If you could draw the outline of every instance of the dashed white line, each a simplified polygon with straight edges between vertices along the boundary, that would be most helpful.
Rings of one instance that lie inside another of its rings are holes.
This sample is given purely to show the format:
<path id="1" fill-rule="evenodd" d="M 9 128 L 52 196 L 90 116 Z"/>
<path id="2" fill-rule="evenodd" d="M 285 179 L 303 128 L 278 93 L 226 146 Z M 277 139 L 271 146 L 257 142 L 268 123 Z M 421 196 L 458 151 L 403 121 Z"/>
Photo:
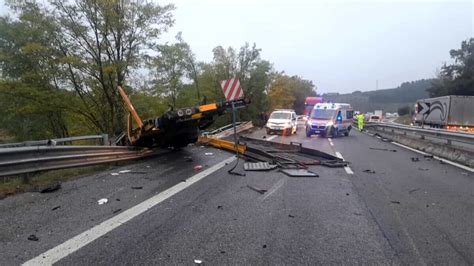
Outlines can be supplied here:
<path id="1" fill-rule="evenodd" d="M 24 263 L 23 265 L 50 265 L 62 259 L 99 238 L 123 224 L 127 222 L 167 199 L 178 193 L 228 164 L 236 159 L 236 157 L 231 157 L 205 170 L 178 184 L 123 212 L 82 233 L 51 249 Z"/>
<path id="2" fill-rule="evenodd" d="M 268 141 L 275 139 L 277 136 L 278 135 L 275 135 L 271 136 L 265 139 Z"/>
<path id="3" fill-rule="evenodd" d="M 344 168 L 347 174 L 351 175 L 355 174 L 354 173 L 349 166 L 345 166 Z M 344 159 L 341 153 L 339 152 L 335 152 L 336 156 L 341 159 L 344 160 Z"/>
<path id="4" fill-rule="evenodd" d="M 328 138 L 328 139 L 330 146 L 334 146 L 334 145 L 331 138 Z"/>

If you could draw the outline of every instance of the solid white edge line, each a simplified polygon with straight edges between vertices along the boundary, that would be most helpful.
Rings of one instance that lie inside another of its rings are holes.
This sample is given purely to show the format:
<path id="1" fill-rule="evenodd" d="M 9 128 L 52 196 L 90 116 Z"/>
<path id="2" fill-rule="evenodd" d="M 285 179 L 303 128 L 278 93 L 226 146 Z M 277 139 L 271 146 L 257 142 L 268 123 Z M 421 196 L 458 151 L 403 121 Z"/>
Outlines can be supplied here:
<path id="1" fill-rule="evenodd" d="M 467 171 L 474 172 L 474 169 L 446 159 L 421 151 L 407 146 L 399 143 L 395 142 L 392 141 L 393 144 L 404 148 L 409 150 L 420 154 L 429 156 L 433 156 L 434 159 L 438 160 L 451 165 L 462 169 Z"/>
<path id="2" fill-rule="evenodd" d="M 354 173 L 349 166 L 345 166 L 344 168 L 347 174 L 351 175 L 355 174 Z M 341 153 L 336 151 L 335 153 L 337 157 L 343 160 L 344 160 L 344 159 Z"/>
<path id="3" fill-rule="evenodd" d="M 144 201 L 105 221 L 51 249 L 24 263 L 23 265 L 50 265 L 62 259 L 99 238 L 123 224 L 127 222 L 169 198 L 185 189 L 228 164 L 236 159 L 236 157 L 232 156 L 195 175 L 186 180 L 186 182 L 181 182 Z"/>

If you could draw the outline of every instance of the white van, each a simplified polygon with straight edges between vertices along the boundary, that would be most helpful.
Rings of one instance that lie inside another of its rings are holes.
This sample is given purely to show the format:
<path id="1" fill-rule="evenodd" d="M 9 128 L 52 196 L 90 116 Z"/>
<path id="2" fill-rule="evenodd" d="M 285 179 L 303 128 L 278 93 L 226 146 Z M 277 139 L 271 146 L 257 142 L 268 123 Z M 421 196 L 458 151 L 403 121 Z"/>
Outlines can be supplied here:
<path id="1" fill-rule="evenodd" d="M 266 127 L 266 131 L 268 135 L 274 133 L 280 133 L 283 135 L 289 135 L 297 133 L 297 116 L 294 110 L 280 109 L 276 109 L 278 110 L 273 111 L 270 116 L 265 127 Z"/>
<path id="2" fill-rule="evenodd" d="M 310 137 L 313 135 L 318 134 L 329 137 L 336 137 L 342 134 L 348 136 L 350 131 L 352 128 L 352 121 L 354 116 L 354 112 L 350 104 L 342 103 L 321 103 L 315 105 L 310 115 L 306 124 L 306 136 Z"/>

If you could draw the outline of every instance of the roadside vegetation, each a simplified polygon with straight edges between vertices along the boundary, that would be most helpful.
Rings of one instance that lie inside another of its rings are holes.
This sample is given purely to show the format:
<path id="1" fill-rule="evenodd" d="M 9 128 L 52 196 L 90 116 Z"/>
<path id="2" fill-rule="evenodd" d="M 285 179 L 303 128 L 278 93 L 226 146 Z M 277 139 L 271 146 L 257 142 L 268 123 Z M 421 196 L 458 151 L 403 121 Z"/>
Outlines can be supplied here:
<path id="1" fill-rule="evenodd" d="M 291 108 L 300 113 L 303 108 L 305 97 L 316 95 L 317 91 L 316 85 L 300 76 L 293 76 L 275 68 L 271 62 L 261 57 L 261 49 L 255 44 L 244 43 L 239 47 L 225 47 L 218 45 L 212 50 L 213 58 L 210 62 L 197 61 L 190 44 L 185 41 L 186 32 L 178 34 L 172 43 L 163 43 L 160 39 L 174 24 L 173 12 L 176 8 L 172 5 L 161 5 L 151 1 L 120 1 L 49 0 L 45 1 L 6 1 L 10 11 L 0 19 L 0 142 L 31 140 L 106 133 L 112 136 L 120 134 L 125 129 L 126 113 L 117 90 L 118 84 L 124 87 L 142 117 L 147 118 L 159 115 L 170 108 L 197 105 L 205 101 L 209 102 L 224 100 L 219 81 L 238 76 L 245 94 L 252 99 L 252 104 L 239 112 L 240 120 L 251 120 L 259 126 L 263 123 L 263 113 L 276 108 Z M 474 71 L 473 62 L 474 38 L 463 42 L 460 49 L 450 51 L 454 64 L 442 66 L 438 79 L 404 83 L 399 87 L 408 91 L 397 97 L 404 100 L 412 89 L 424 94 L 428 83 L 433 85 L 428 92 L 434 96 L 446 94 L 474 94 Z M 374 93 L 367 96 L 371 102 L 379 102 L 388 106 L 386 94 Z M 214 126 L 219 126 L 229 122 L 229 117 L 220 117 Z M 391 95 L 397 92 L 386 91 Z"/>

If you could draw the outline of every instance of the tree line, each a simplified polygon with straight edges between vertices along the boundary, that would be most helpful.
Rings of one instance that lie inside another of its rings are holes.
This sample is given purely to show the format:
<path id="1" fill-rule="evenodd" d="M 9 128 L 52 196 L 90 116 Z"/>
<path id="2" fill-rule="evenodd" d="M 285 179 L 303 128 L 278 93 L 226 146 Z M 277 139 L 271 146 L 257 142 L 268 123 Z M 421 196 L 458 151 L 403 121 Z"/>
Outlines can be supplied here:
<path id="1" fill-rule="evenodd" d="M 261 123 L 261 114 L 275 108 L 292 108 L 302 110 L 305 96 L 316 95 L 314 83 L 297 76 L 290 76 L 275 70 L 271 62 L 261 58 L 261 49 L 247 43 L 238 48 L 217 46 L 212 51 L 214 59 L 210 62 L 201 62 L 197 60 L 189 44 L 185 42 L 181 33 L 176 36 L 176 41 L 172 43 L 161 43 L 160 38 L 174 23 L 174 5 L 160 5 L 151 1 L 89 0 L 50 0 L 41 5 L 35 1 L 7 1 L 11 14 L 0 17 L 0 139 L 4 136 L 10 136 L 16 141 L 101 133 L 117 135 L 124 130 L 126 111 L 117 90 L 117 85 L 123 85 L 143 119 L 156 116 L 169 109 L 207 102 L 224 100 L 219 81 L 235 77 L 239 78 L 245 95 L 251 98 L 252 104 L 240 112 L 240 119 Z M 221 117 L 217 123 L 227 123 L 229 118 Z"/>

